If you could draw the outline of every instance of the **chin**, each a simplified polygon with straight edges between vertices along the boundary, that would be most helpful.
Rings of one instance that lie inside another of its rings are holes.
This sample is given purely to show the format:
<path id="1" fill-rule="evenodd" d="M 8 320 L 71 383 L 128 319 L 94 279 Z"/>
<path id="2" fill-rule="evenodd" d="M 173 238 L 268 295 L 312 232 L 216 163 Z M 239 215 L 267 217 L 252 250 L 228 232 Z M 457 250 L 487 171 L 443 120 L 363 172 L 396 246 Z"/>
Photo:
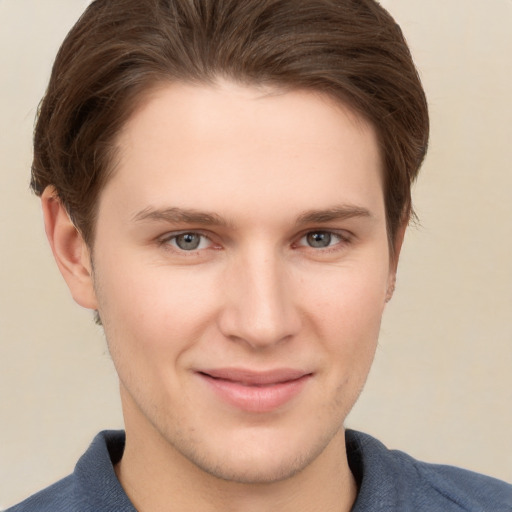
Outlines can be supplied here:
<path id="1" fill-rule="evenodd" d="M 246 484 L 270 484 L 286 480 L 299 473 L 312 462 L 316 455 L 302 454 L 276 460 L 275 453 L 272 457 L 270 454 L 262 454 L 252 457 L 248 456 L 242 457 L 233 454 L 233 457 L 224 457 L 222 461 L 218 462 L 204 458 L 195 462 L 198 467 L 206 473 L 218 479 L 233 483 Z"/>
<path id="2" fill-rule="evenodd" d="M 185 443 L 180 446 L 175 446 L 188 460 L 205 473 L 218 479 L 229 482 L 243 484 L 270 484 L 286 480 L 301 472 L 319 458 L 329 445 L 335 445 L 337 436 L 337 432 L 325 432 L 323 436 L 313 436 L 306 436 L 306 438 L 287 436 L 288 437 L 257 435 L 249 436 L 238 435 L 230 436 L 229 444 Z"/>

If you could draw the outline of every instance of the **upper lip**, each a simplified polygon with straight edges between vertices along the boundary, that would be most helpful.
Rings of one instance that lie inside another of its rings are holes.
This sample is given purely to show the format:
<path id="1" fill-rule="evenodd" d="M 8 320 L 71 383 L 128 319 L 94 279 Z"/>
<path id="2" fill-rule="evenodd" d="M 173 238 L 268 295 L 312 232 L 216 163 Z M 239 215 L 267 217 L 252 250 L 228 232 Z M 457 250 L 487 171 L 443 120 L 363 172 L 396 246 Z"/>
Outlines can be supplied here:
<path id="1" fill-rule="evenodd" d="M 218 368 L 198 371 L 200 373 L 213 378 L 235 382 L 247 385 L 265 385 L 276 384 L 296 380 L 312 373 L 303 370 L 288 368 L 281 368 L 263 371 L 257 371 L 241 368 Z"/>

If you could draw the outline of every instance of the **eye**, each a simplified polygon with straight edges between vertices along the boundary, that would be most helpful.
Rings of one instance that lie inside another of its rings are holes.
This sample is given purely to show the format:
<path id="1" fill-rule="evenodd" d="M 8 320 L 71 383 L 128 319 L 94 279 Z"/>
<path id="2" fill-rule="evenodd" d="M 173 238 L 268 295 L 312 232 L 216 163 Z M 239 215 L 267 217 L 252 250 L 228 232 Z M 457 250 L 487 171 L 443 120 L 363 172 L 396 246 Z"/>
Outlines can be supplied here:
<path id="1" fill-rule="evenodd" d="M 186 232 L 174 235 L 173 235 L 162 240 L 162 243 L 170 245 L 174 248 L 183 251 L 193 251 L 207 248 L 211 243 L 209 239 L 205 236 L 199 233 L 193 232 Z"/>
<path id="2" fill-rule="evenodd" d="M 330 247 L 335 245 L 345 240 L 341 235 L 328 231 L 310 231 L 299 240 L 299 245 L 308 246 L 312 248 L 316 248 L 321 249 Z"/>

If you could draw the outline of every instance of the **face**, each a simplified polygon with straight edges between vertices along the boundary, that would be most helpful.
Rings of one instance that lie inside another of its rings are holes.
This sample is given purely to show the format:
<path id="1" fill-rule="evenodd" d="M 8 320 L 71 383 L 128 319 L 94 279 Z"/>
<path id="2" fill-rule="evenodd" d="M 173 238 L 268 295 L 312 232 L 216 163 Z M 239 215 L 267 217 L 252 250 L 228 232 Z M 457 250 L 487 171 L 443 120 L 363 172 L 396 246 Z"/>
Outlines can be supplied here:
<path id="1" fill-rule="evenodd" d="M 120 162 L 100 197 L 93 261 L 96 302 L 119 376 L 128 437 L 163 438 L 166 448 L 208 473 L 238 482 L 269 482 L 294 474 L 333 448 L 343 435 L 343 422 L 363 386 L 373 358 L 386 297 L 393 275 L 386 230 L 381 166 L 374 129 L 345 108 L 320 95 L 307 92 L 280 92 L 222 82 L 214 87 L 173 84 L 158 89 L 133 116 L 119 137 Z"/>

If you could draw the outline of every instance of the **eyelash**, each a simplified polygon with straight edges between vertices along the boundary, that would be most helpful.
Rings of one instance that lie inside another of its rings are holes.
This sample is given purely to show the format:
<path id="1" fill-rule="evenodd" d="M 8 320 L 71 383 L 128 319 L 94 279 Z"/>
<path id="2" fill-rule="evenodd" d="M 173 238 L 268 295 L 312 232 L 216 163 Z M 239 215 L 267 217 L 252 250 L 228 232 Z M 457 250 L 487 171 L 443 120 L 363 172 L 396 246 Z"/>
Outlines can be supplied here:
<path id="1" fill-rule="evenodd" d="M 298 243 L 294 244 L 294 246 L 300 246 L 315 250 L 322 253 L 331 252 L 339 250 L 344 247 L 351 242 L 351 238 L 349 237 L 348 233 L 329 230 L 309 230 L 300 237 Z M 331 242 L 333 238 L 337 240 L 336 243 L 327 245 L 326 247 L 314 247 L 308 244 L 299 245 L 302 240 L 306 239 L 312 235 L 329 235 L 329 242 Z"/>
<path id="2" fill-rule="evenodd" d="M 352 237 L 349 233 L 323 229 L 309 230 L 303 233 L 298 237 L 297 241 L 292 244 L 293 248 L 303 247 L 314 251 L 318 253 L 325 253 L 334 252 L 340 250 L 352 242 Z M 158 245 L 167 250 L 184 255 L 196 255 L 200 252 L 207 249 L 216 249 L 219 247 L 212 247 L 214 244 L 211 237 L 199 231 L 191 230 L 172 233 L 158 239 Z M 209 241 L 208 247 L 197 248 L 189 250 L 183 249 L 176 245 L 176 240 L 182 235 L 192 235 L 201 237 L 200 244 L 205 240 Z M 304 239 L 311 235 L 329 235 L 331 241 L 333 237 L 337 240 L 334 244 L 323 247 L 319 247 L 315 248 L 310 245 L 299 243 Z"/>
<path id="3" fill-rule="evenodd" d="M 190 235 L 198 236 L 201 238 L 200 245 L 204 240 L 208 240 L 212 245 L 213 243 L 210 237 L 199 231 L 192 231 L 183 231 L 166 235 L 158 240 L 159 245 L 163 247 L 168 250 L 171 250 L 175 252 L 186 254 L 195 254 L 207 248 L 199 248 L 188 251 L 177 246 L 171 242 L 176 242 L 179 236 Z"/>

